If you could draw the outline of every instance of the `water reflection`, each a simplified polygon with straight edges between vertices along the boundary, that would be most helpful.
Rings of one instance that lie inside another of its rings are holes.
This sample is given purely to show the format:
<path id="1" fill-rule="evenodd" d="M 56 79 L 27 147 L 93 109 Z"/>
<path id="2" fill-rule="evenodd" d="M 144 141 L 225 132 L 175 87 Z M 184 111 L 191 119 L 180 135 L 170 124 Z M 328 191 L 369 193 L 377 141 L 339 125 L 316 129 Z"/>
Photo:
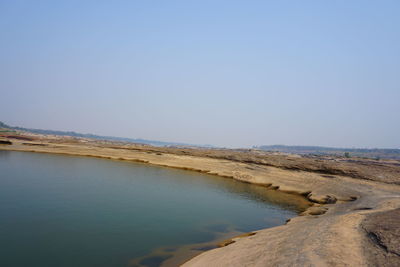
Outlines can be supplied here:
<path id="1" fill-rule="evenodd" d="M 167 171 L 176 173 L 176 176 L 171 177 L 175 182 L 191 184 L 195 185 L 200 183 L 207 186 L 212 190 L 232 194 L 238 197 L 251 201 L 255 201 L 262 205 L 266 205 L 270 206 L 271 204 L 284 209 L 288 209 L 297 212 L 302 212 L 311 204 L 307 199 L 302 196 L 294 194 L 285 193 L 278 190 L 271 190 L 264 186 L 246 183 L 229 178 L 219 177 L 221 176 L 199 173 L 201 174 L 191 171 L 174 169 L 170 169 Z M 199 175 L 202 176 L 203 180 L 196 180 Z M 162 173 L 164 168 L 159 171 Z"/>

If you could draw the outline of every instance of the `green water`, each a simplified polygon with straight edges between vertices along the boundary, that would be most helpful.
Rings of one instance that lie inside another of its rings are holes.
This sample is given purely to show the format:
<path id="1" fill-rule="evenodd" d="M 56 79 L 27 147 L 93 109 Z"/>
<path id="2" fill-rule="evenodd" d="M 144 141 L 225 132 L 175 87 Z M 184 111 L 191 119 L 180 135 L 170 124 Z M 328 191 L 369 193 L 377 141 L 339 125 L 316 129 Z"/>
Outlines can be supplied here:
<path id="1" fill-rule="evenodd" d="M 136 163 L 81 157 L 75 157 L 34 153 L 0 151 L 0 266 L 41 266 L 76 266 L 129 266 L 130 261 L 148 254 L 160 247 L 177 247 L 189 244 L 213 241 L 218 231 L 224 231 L 228 228 L 244 232 L 283 224 L 285 220 L 296 215 L 300 208 L 301 198 L 291 197 L 257 186 L 242 183 L 229 179 L 187 171 L 157 167 Z M 145 265 L 152 266 L 160 264 L 149 259 L 141 262 Z"/>

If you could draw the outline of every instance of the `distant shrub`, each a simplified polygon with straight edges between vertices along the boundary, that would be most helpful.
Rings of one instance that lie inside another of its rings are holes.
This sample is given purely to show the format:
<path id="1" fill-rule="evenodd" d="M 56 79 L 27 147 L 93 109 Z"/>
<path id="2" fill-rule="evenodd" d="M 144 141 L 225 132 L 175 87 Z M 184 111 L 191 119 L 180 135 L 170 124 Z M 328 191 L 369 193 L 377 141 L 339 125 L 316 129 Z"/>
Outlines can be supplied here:
<path id="1" fill-rule="evenodd" d="M 345 152 L 344 155 L 346 158 L 350 158 L 350 153 L 349 152 Z"/>

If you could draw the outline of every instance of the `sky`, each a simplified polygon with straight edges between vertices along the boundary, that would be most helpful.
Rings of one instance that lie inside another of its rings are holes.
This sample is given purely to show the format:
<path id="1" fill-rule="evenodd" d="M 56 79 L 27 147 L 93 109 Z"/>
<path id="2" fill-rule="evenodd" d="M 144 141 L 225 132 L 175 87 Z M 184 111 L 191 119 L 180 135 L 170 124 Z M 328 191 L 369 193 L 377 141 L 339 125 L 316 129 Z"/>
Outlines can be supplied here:
<path id="1" fill-rule="evenodd" d="M 339 0 L 335 1 L 238 1 L 232 0 L 170 1 L 36 1 L 0 0 L 0 120 L 10 125 L 41 129 L 68 130 L 85 133 L 165 141 L 233 147 L 275 144 L 373 148 L 400 148 L 400 1 Z"/>

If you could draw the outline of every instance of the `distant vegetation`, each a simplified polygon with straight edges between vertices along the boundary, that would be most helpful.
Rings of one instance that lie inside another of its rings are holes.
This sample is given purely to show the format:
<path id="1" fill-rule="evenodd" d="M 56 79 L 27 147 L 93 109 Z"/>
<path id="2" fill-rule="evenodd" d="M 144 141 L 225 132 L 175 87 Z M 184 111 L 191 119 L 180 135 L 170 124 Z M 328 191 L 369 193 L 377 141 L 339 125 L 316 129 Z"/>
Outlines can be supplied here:
<path id="1" fill-rule="evenodd" d="M 10 128 L 10 126 L 9 126 L 4 123 L 0 121 L 0 128 Z"/>
<path id="2" fill-rule="evenodd" d="M 255 146 L 252 148 L 268 151 L 288 153 L 308 155 L 327 155 L 342 156 L 347 158 L 356 157 L 360 157 L 378 159 L 400 159 L 400 149 L 386 149 L 374 148 L 370 149 L 358 148 L 338 148 L 314 146 L 303 146 L 267 145 Z M 34 129 L 10 126 L 0 121 L 0 132 L 23 131 L 46 135 L 54 135 L 96 139 L 101 140 L 119 141 L 126 142 L 145 144 L 156 146 L 173 146 L 196 147 L 216 148 L 214 146 L 208 145 L 196 145 L 183 143 L 158 141 L 150 140 L 119 137 L 77 133 L 72 131 L 58 131 L 52 130 Z"/>
<path id="3" fill-rule="evenodd" d="M 268 146 L 264 145 L 264 146 L 253 147 L 255 148 L 267 151 L 274 151 L 278 152 L 299 154 L 310 155 L 328 155 L 343 156 L 347 158 L 356 157 L 361 157 L 377 159 L 400 159 L 400 149 L 386 149 L 374 148 L 370 149 L 358 148 L 334 148 L 330 147 L 310 146 L 296 146 L 274 145 Z"/>
<path id="4" fill-rule="evenodd" d="M 10 126 L 0 121 L 0 128 L 6 128 L 12 130 L 17 130 L 46 135 L 52 135 L 67 136 L 85 138 L 89 138 L 102 140 L 119 141 L 136 143 L 153 145 L 154 146 L 187 146 L 208 147 L 212 147 L 209 145 L 195 145 L 182 143 L 158 141 L 142 139 L 127 138 L 110 136 L 103 136 L 91 134 L 86 134 L 78 133 L 71 131 L 60 131 L 52 130 L 34 129 L 19 127 Z M 3 130 L 0 129 L 0 131 L 5 131 Z"/>

